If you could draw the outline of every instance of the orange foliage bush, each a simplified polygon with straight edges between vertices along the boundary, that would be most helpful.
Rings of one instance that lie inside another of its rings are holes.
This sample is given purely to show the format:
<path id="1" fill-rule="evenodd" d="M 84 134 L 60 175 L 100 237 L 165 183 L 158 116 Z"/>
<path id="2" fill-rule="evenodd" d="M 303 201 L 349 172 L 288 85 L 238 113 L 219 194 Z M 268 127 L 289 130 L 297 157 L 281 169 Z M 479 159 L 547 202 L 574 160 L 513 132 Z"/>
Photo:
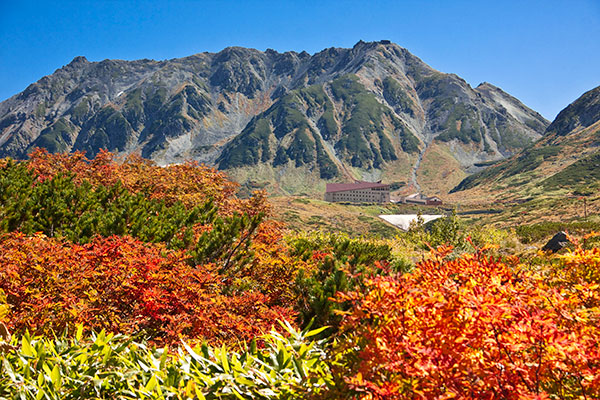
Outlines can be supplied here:
<path id="1" fill-rule="evenodd" d="M 110 331 L 131 334 L 142 333 L 157 342 L 173 343 L 181 337 L 203 339 L 213 342 L 247 341 L 271 329 L 278 319 L 293 320 L 294 314 L 290 308 L 270 305 L 268 297 L 255 290 L 248 290 L 238 295 L 226 295 L 222 293 L 224 277 L 215 272 L 210 265 L 191 266 L 185 262 L 185 253 L 165 249 L 164 245 L 143 243 L 129 237 L 97 237 L 90 244 L 78 245 L 41 236 L 27 237 L 17 232 L 0 237 L 0 289 L 6 293 L 10 309 L 8 324 L 10 330 L 21 331 L 28 329 L 35 333 L 59 332 L 78 323 L 97 330 L 104 328 Z"/>
<path id="2" fill-rule="evenodd" d="M 366 281 L 366 290 L 339 295 L 339 301 L 352 301 L 353 309 L 344 317 L 343 330 L 349 335 L 337 348 L 342 361 L 338 374 L 362 399 L 401 399 L 410 398 L 441 399 L 456 398 L 487 399 L 600 398 L 600 294 L 598 284 L 582 282 L 570 287 L 551 286 L 535 273 L 513 268 L 480 252 L 452 260 L 446 258 L 451 248 L 440 248 L 430 259 L 420 262 L 413 273 L 376 277 Z M 591 254 L 575 253 L 569 258 L 585 264 Z"/>
<path id="3" fill-rule="evenodd" d="M 130 237 L 95 237 L 89 244 L 79 245 L 38 235 L 29 238 L 17 232 L 0 237 L 0 288 L 6 292 L 11 306 L 10 321 L 11 329 L 46 333 L 51 330 L 61 331 L 81 321 L 91 329 L 101 329 L 130 334 L 141 332 L 159 342 L 174 342 L 181 336 L 208 340 L 214 342 L 248 340 L 270 329 L 277 319 L 293 320 L 290 283 L 297 272 L 282 239 L 282 225 L 261 219 L 270 211 L 264 192 L 256 192 L 251 199 L 239 199 L 234 195 L 238 187 L 222 173 L 194 162 L 162 167 L 134 155 L 118 162 L 113 154 L 103 151 L 90 161 L 82 153 L 52 154 L 37 148 L 23 164 L 36 174 L 35 185 L 66 172 L 77 186 L 88 181 L 92 188 L 111 187 L 119 182 L 126 192 L 137 193 L 173 205 L 178 202 L 190 209 L 196 206 L 207 216 L 192 227 L 194 239 L 183 251 L 169 250 L 162 244 L 143 243 Z M 141 209 L 126 210 L 139 218 Z M 215 210 L 223 218 L 213 218 Z M 48 198 L 46 203 L 53 205 L 53 198 Z"/>
<path id="4" fill-rule="evenodd" d="M 188 207 L 204 204 L 208 199 L 212 199 L 222 215 L 230 215 L 235 211 L 252 215 L 270 210 L 263 192 L 256 192 L 254 197 L 248 200 L 238 199 L 234 195 L 239 185 L 228 179 L 224 173 L 196 162 L 189 162 L 161 167 L 146 159 L 133 155 L 128 157 L 121 162 L 117 162 L 115 155 L 104 150 L 100 151 L 94 159 L 88 160 L 82 152 L 52 154 L 43 149 L 36 149 L 29 155 L 28 166 L 43 180 L 61 173 L 70 172 L 76 175 L 76 182 L 88 181 L 94 186 L 101 185 L 110 186 L 120 181 L 126 189 L 133 193 L 144 192 L 151 198 L 165 201 L 169 204 L 179 201 Z"/>
<path id="5" fill-rule="evenodd" d="M 297 295 L 294 284 L 298 271 L 314 268 L 301 259 L 290 254 L 291 250 L 284 238 L 284 224 L 269 219 L 260 225 L 250 247 L 254 256 L 252 262 L 248 263 L 239 274 L 245 282 L 265 294 L 273 305 L 291 306 L 296 303 Z"/>

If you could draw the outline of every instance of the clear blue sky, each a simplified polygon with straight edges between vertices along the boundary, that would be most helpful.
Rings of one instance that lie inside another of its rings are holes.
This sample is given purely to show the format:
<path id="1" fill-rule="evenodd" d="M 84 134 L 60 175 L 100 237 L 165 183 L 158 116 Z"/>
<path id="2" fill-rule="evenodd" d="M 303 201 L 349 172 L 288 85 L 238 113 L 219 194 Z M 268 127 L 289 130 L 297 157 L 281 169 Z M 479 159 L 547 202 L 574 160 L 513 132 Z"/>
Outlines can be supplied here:
<path id="1" fill-rule="evenodd" d="M 128 1 L 124 0 L 34 1 L 0 0 L 0 101 L 25 89 L 28 85 L 68 63 L 77 55 L 85 55 L 91 62 L 106 59 L 164 59 L 182 57 L 204 51 L 216 52 L 227 46 L 240 46 L 267 49 L 316 52 L 328 47 L 351 47 L 360 39 L 367 41 L 388 39 L 404 47 L 438 70 L 457 74 L 475 86 L 484 80 L 497 85 L 549 119 L 584 92 L 600 84 L 600 0 L 440 1 L 433 0 L 395 1 L 289 1 L 285 0 L 267 1 Z"/>

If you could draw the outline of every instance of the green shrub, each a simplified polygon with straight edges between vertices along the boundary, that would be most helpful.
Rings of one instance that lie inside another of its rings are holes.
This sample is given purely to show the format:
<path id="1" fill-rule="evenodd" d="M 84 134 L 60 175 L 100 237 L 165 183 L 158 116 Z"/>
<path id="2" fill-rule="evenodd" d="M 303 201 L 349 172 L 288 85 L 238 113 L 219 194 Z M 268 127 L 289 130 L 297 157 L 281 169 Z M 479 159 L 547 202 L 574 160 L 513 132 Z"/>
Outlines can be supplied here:
<path id="1" fill-rule="evenodd" d="M 189 260 L 196 264 L 221 261 L 223 271 L 230 270 L 235 266 L 246 263 L 252 256 L 248 249 L 253 235 L 263 218 L 263 212 L 252 215 L 235 213 L 227 217 L 220 217 L 212 201 L 207 200 L 204 205 L 188 209 L 180 201 L 168 206 L 164 201 L 152 199 L 141 192 L 136 194 L 130 192 L 119 182 L 109 187 L 101 185 L 94 187 L 87 181 L 79 185 L 74 182 L 74 175 L 60 174 L 40 182 L 24 163 L 8 162 L 0 171 L 0 232 L 19 231 L 28 235 L 41 232 L 47 236 L 64 238 L 76 243 L 87 243 L 95 236 L 129 235 L 145 242 L 164 242 L 171 248 L 189 248 Z M 212 228 L 198 235 L 194 235 L 194 227 L 210 224 Z"/>
<path id="2" fill-rule="evenodd" d="M 300 313 L 300 322 L 301 326 L 308 326 L 311 322 L 315 327 L 331 326 L 334 331 L 341 320 L 341 316 L 336 311 L 345 310 L 350 305 L 331 301 L 337 292 L 352 290 L 361 284 L 366 277 L 391 271 L 407 271 L 410 267 L 403 262 L 394 259 L 390 245 L 386 242 L 361 238 L 354 239 L 342 234 L 332 234 L 315 233 L 295 236 L 288 239 L 291 250 L 291 256 L 306 261 L 316 262 L 317 271 L 299 271 L 295 284 L 298 295 L 298 309 Z"/>
<path id="3" fill-rule="evenodd" d="M 311 395 L 316 396 L 327 387 L 331 376 L 325 357 L 323 341 L 310 340 L 322 330 L 296 331 L 288 324 L 282 324 L 285 335 L 274 331 L 260 339 L 260 347 L 254 342 L 240 351 L 203 345 L 193 348 L 185 343 L 177 352 L 171 353 L 166 349 L 151 348 L 146 344 L 124 336 L 104 333 L 92 334 L 91 339 L 83 339 L 81 326 L 73 339 L 32 337 L 27 334 L 12 339 L 12 348 L 0 352 L 0 398 L 23 399 L 221 399 L 301 399 Z"/>
<path id="4" fill-rule="evenodd" d="M 80 185 L 74 184 L 73 175 L 63 174 L 38 182 L 36 177 L 24 163 L 17 164 L 10 162 L 0 169 L 0 230 L 4 232 L 20 231 L 26 234 L 41 232 L 50 237 L 64 237 L 73 242 L 86 243 L 96 234 L 104 236 L 119 235 L 130 235 L 147 242 L 164 242 L 170 245 L 181 247 L 188 245 L 192 239 L 191 227 L 195 224 L 212 222 L 215 218 L 216 208 L 209 202 L 202 206 L 188 210 L 180 203 L 169 206 L 162 201 L 150 199 L 142 193 L 132 194 L 119 183 L 109 187 L 100 185 L 94 189 L 86 180 Z"/>

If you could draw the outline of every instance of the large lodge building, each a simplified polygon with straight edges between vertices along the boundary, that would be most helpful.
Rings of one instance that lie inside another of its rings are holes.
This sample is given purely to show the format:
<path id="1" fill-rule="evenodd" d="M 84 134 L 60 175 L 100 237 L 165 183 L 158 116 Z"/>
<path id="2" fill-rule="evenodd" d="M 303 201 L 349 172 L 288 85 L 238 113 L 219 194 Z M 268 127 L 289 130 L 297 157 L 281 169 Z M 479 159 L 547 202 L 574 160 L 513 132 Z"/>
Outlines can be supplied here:
<path id="1" fill-rule="evenodd" d="M 334 202 L 368 203 L 386 203 L 390 202 L 390 189 L 389 185 L 378 182 L 371 182 L 357 181 L 354 183 L 332 183 L 326 185 L 325 201 Z"/>

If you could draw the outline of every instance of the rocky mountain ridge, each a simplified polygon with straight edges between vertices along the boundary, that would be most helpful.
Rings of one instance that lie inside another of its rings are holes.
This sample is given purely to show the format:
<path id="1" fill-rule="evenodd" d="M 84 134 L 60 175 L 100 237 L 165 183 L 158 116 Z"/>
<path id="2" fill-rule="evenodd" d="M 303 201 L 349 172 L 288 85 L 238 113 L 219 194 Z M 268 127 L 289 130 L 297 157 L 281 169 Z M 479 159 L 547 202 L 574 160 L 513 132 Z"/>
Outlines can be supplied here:
<path id="1" fill-rule="evenodd" d="M 441 193 L 458 183 L 466 174 L 477 170 L 479 164 L 510 156 L 540 137 L 549 122 L 494 85 L 485 83 L 473 89 L 459 76 L 437 72 L 402 47 L 387 41 L 365 43 L 361 41 L 351 49 L 329 48 L 315 54 L 258 50 L 232 47 L 217 53 L 202 53 L 179 59 L 160 61 L 151 60 L 90 62 L 83 57 L 76 57 L 72 62 L 0 104 L 0 156 L 22 158 L 34 147 L 45 147 L 53 152 L 83 150 L 91 157 L 103 148 L 122 154 L 137 153 L 163 164 L 193 159 L 225 169 L 242 183 L 284 192 L 319 192 L 327 180 L 362 179 L 384 179 Z"/>

